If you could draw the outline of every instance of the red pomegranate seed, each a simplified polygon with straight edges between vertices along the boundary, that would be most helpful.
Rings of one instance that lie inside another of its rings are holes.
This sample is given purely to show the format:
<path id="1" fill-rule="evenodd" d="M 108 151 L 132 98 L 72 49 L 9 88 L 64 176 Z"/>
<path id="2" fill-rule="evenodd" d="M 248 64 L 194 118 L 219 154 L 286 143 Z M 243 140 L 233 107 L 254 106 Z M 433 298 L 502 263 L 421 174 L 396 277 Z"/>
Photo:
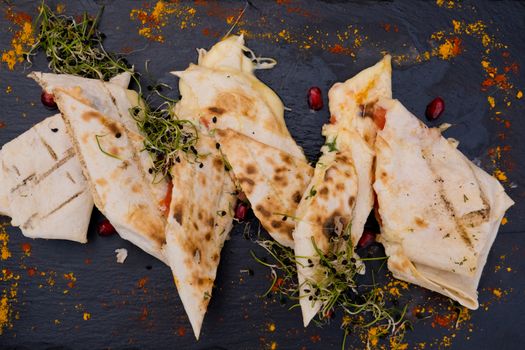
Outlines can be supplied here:
<path id="1" fill-rule="evenodd" d="M 323 101 L 321 89 L 318 87 L 311 87 L 308 91 L 307 98 L 308 104 L 310 109 L 317 111 L 323 108 Z"/>
<path id="2" fill-rule="evenodd" d="M 241 201 L 239 201 L 235 210 L 235 213 L 234 218 L 240 221 L 244 221 L 246 217 L 248 210 L 248 204 L 245 203 Z"/>
<path id="3" fill-rule="evenodd" d="M 42 91 L 41 97 L 41 101 L 43 105 L 51 109 L 56 109 L 57 107 L 57 105 L 55 101 L 54 102 L 54 98 L 53 94 L 49 93 L 45 91 Z"/>
<path id="4" fill-rule="evenodd" d="M 365 230 L 362 235 L 358 242 L 357 247 L 358 248 L 363 248 L 367 247 L 373 243 L 374 243 L 376 238 L 376 234 L 375 233 L 371 231 Z"/>
<path id="5" fill-rule="evenodd" d="M 106 219 L 103 220 L 103 221 L 99 223 L 97 230 L 98 234 L 101 236 L 108 236 L 112 235 L 116 233 L 116 231 L 112 224 Z"/>
<path id="6" fill-rule="evenodd" d="M 244 203 L 248 203 L 248 200 L 244 192 L 241 191 L 237 196 L 238 200 L 244 202 Z"/>
<path id="7" fill-rule="evenodd" d="M 425 112 L 427 119 L 431 121 L 436 119 L 440 117 L 440 115 L 444 112 L 445 108 L 445 104 L 443 99 L 441 97 L 437 97 L 429 103 L 426 108 L 426 112 Z"/>

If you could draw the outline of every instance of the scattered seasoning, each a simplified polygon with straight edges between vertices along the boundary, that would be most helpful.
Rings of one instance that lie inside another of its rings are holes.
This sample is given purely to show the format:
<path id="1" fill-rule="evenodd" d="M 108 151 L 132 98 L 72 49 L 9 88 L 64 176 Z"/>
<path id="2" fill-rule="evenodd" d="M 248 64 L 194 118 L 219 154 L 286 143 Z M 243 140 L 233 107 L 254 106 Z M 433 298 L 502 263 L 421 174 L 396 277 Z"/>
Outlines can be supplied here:
<path id="1" fill-rule="evenodd" d="M 150 4 L 146 4 L 143 8 L 132 9 L 130 13 L 130 20 L 139 21 L 140 23 L 138 34 L 152 41 L 162 43 L 166 40 L 162 33 L 163 28 L 169 24 L 170 17 L 174 16 L 178 21 L 178 25 L 179 29 L 185 29 L 189 27 L 194 27 L 197 25 L 193 20 L 196 13 L 196 9 L 190 6 L 173 2 L 157 1 L 152 8 Z"/>
<path id="2" fill-rule="evenodd" d="M 32 250 L 31 244 L 26 242 L 21 245 L 22 250 L 25 256 L 30 256 L 31 254 L 31 248 Z"/>
<path id="3" fill-rule="evenodd" d="M 14 273 L 6 268 L 1 268 L 0 285 L 3 286 L 0 297 L 0 335 L 3 335 L 4 330 L 13 328 L 12 320 L 19 318 L 18 313 L 14 311 L 13 306 L 18 300 L 18 282 L 20 278 L 20 275 Z M 8 223 L 0 223 L 1 260 L 4 261 L 11 258 L 11 253 L 8 248 L 9 236 L 6 230 Z"/>
<path id="4" fill-rule="evenodd" d="M 441 44 L 438 49 L 438 55 L 444 60 L 448 60 L 459 55 L 462 51 L 462 42 L 460 38 L 456 37 L 451 37 L 453 38 L 449 38 L 445 39 L 444 43 Z"/>
<path id="5" fill-rule="evenodd" d="M 494 109 L 495 107 L 495 101 L 494 97 L 490 96 L 489 97 L 488 95 L 487 100 L 489 104 L 491 109 Z"/>
<path id="6" fill-rule="evenodd" d="M 269 325 L 268 323 L 268 331 L 270 332 L 274 332 L 276 329 L 276 327 L 274 323 L 270 323 Z"/>
<path id="7" fill-rule="evenodd" d="M 143 289 L 148 281 L 148 277 L 144 277 L 140 279 L 139 280 L 137 284 L 137 286 L 139 289 Z"/>
<path id="8" fill-rule="evenodd" d="M 5 16 L 7 20 L 15 25 L 15 28 L 11 27 L 8 30 L 13 33 L 11 41 L 11 49 L 2 52 L 1 61 L 7 64 L 9 70 L 14 70 L 16 64 L 24 62 L 24 54 L 28 48 L 34 44 L 33 28 L 31 16 L 24 12 L 17 12 L 13 11 L 12 7 L 8 7 L 5 13 Z"/>
<path id="9" fill-rule="evenodd" d="M 493 175 L 499 180 L 503 182 L 505 182 L 509 179 L 508 178 L 504 171 L 503 171 L 499 169 L 495 169 L 493 172 Z"/>
<path id="10" fill-rule="evenodd" d="M 68 272 L 70 273 L 63 274 L 63 277 L 67 282 L 68 280 L 67 285 L 69 288 L 74 288 L 75 284 L 77 280 L 73 272 Z"/>
<path id="11" fill-rule="evenodd" d="M 186 332 L 185 327 L 181 326 L 180 326 L 177 331 L 178 336 L 181 337 L 185 336 Z"/>
<path id="12" fill-rule="evenodd" d="M 139 320 L 143 321 L 147 319 L 149 314 L 149 312 L 147 308 L 147 307 L 144 306 L 142 310 L 142 312 L 139 318 Z"/>
<path id="13" fill-rule="evenodd" d="M 88 312 L 84 312 L 83 315 L 83 320 L 86 321 L 90 320 L 91 318 L 91 314 Z"/>
<path id="14" fill-rule="evenodd" d="M 8 247 L 9 237 L 8 233 L 6 232 L 4 224 L 1 224 L 0 227 L 0 256 L 1 260 L 6 260 L 10 258 L 11 257 L 11 253 Z"/>

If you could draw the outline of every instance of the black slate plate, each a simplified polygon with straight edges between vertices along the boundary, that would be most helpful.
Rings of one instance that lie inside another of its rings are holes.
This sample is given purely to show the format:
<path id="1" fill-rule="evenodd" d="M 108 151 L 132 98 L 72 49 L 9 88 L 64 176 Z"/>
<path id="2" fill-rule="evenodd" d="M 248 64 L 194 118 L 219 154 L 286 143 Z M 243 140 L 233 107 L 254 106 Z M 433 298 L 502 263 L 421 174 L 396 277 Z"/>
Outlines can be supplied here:
<path id="1" fill-rule="evenodd" d="M 256 53 L 276 58 L 279 63 L 273 70 L 258 72 L 258 76 L 276 91 L 291 111 L 286 113 L 286 120 L 292 134 L 312 161 L 316 160 L 322 140 L 319 129 L 328 119 L 327 109 L 314 113 L 308 110 L 304 94 L 311 85 L 320 86 L 325 93 L 334 82 L 345 80 L 378 60 L 384 50 L 403 60 L 395 60 L 393 78 L 394 95 L 416 114 L 422 116 L 427 103 L 438 94 L 446 100 L 447 111 L 439 121 L 456 125 L 445 135 L 458 138 L 461 150 L 470 158 L 479 160 L 486 170 L 504 170 L 508 178 L 504 184 L 516 204 L 507 214 L 508 223 L 503 226 L 490 254 L 480 286 L 480 310 L 470 313 L 470 320 L 455 328 L 436 325 L 433 318 L 417 321 L 407 336 L 409 347 L 468 349 L 519 349 L 525 341 L 522 326 L 525 322 L 523 261 L 525 225 L 523 211 L 524 144 L 523 101 L 514 97 L 525 84 L 524 72 L 503 71 L 512 62 L 523 65 L 525 15 L 525 4 L 519 1 L 445 2 L 417 1 L 251 1 L 238 28 L 246 30 L 247 43 Z M 101 238 L 93 230 L 101 217 L 97 212 L 93 215 L 88 244 L 27 239 L 15 228 L 7 227 L 11 257 L 0 262 L 0 266 L 20 278 L 0 281 L 4 294 L 16 289 L 17 296 L 8 298 L 13 312 L 10 324 L 0 337 L 0 349 L 267 349 L 340 349 L 342 336 L 338 314 L 329 326 L 303 328 L 299 309 L 288 311 L 291 301 L 282 304 L 278 297 L 260 299 L 270 282 L 268 271 L 250 258 L 250 250 L 261 251 L 254 243 L 243 238 L 244 225 L 236 225 L 223 251 L 215 290 L 199 342 L 195 341 L 167 267 L 118 237 Z M 101 4 L 106 6 L 100 29 L 107 34 L 105 45 L 108 50 L 118 52 L 134 50 L 128 58 L 142 73 L 145 60 L 150 60 L 150 77 L 175 86 L 177 81 L 167 72 L 185 67 L 196 59 L 195 47 L 210 47 L 227 29 L 246 3 L 232 1 L 208 4 L 178 3 L 162 29 L 165 43 L 152 42 L 138 35 L 139 22 L 130 20 L 131 8 L 144 8 L 148 2 L 112 0 L 102 1 L 64 1 L 66 13 L 76 15 L 84 11 L 94 14 Z M 0 119 L 6 126 L 0 130 L 0 145 L 11 140 L 50 114 L 39 102 L 40 90 L 33 81 L 25 78 L 27 71 L 19 64 L 13 72 L 3 63 L 0 70 Z M 460 37 L 462 53 L 448 60 L 437 54 L 418 63 L 415 56 L 445 43 L 430 36 L 443 29 L 447 37 Z M 471 23 L 481 20 L 487 25 L 486 32 L 497 42 L 509 47 L 483 47 L 482 35 L 453 33 L 453 20 Z M 510 80 L 514 87 L 503 90 L 494 87 L 482 92 L 481 83 L 487 78 L 481 60 L 487 60 Z M 448 299 L 415 287 L 403 296 L 425 301 L 426 305 L 447 313 Z M 14 24 L 3 16 L 0 20 L 0 50 L 9 50 Z M 8 7 L 35 15 L 37 3 L 33 1 L 3 1 L 0 8 L 4 13 Z M 124 265 L 115 264 L 114 250 L 121 247 L 128 248 L 129 256 Z M 348 348 L 362 349 L 366 344 L 351 334 L 347 340 Z M 41 54 L 31 69 L 42 70 L 47 66 Z M 76 279 L 73 289 L 66 285 L 72 280 L 63 276 L 72 272 Z M 23 243 L 31 243 L 31 256 L 23 253 Z M 487 96 L 495 96 L 496 108 L 490 109 Z M 499 159 L 492 150 L 508 146 Z M 253 233 L 257 225 L 256 220 L 251 220 Z M 240 270 L 253 269 L 253 275 Z M 30 277 L 30 268 L 38 270 Z M 84 313 L 89 313 L 90 319 L 84 320 Z"/>

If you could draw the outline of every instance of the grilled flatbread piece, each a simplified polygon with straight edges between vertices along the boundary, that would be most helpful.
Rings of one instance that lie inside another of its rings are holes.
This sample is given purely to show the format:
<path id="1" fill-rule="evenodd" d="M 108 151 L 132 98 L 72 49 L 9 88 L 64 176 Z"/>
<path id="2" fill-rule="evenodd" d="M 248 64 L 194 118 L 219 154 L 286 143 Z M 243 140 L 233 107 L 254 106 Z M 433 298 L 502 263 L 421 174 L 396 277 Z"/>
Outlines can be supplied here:
<path id="1" fill-rule="evenodd" d="M 141 103 L 136 93 L 113 83 L 64 75 L 33 73 L 30 76 L 39 82 L 45 90 L 53 94 L 58 105 L 86 177 L 96 206 L 112 223 L 121 237 L 130 241 L 148 253 L 166 262 L 161 250 L 162 246 L 165 242 L 165 221 L 161 205 L 167 190 L 167 183 L 163 181 L 155 181 L 154 174 L 149 174 L 148 170 L 152 165 L 152 160 L 143 148 L 143 139 L 129 110 Z"/>
<path id="2" fill-rule="evenodd" d="M 450 297 L 470 309 L 476 309 L 478 304 L 476 291 L 489 250 L 494 241 L 502 218 L 505 212 L 513 203 L 497 180 L 472 163 L 449 141 L 442 137 L 439 129 L 427 127 L 408 111 L 396 100 L 380 100 L 376 107 L 383 110 L 386 120 L 383 131 L 378 131 L 375 150 L 377 154 L 375 190 L 377 194 L 381 227 L 380 240 L 383 244 L 389 257 L 388 266 L 395 277 L 427 288 Z"/>
<path id="3" fill-rule="evenodd" d="M 280 243 L 291 248 L 294 244 L 292 234 L 295 225 L 293 219 L 295 212 L 290 210 L 296 207 L 306 189 L 312 174 L 312 168 L 305 162 L 303 157 L 299 158 L 294 157 L 289 154 L 257 141 L 231 129 L 217 131 L 217 133 L 222 151 L 228 155 L 228 160 L 232 166 L 235 177 L 252 204 L 254 212 L 264 227 L 269 227 Z"/>
<path id="4" fill-rule="evenodd" d="M 5 172 L 3 168 L 3 156 L 1 150 L 0 152 L 0 185 L 1 183 L 0 190 L 0 215 L 9 216 L 11 211 L 10 208 L 8 195 L 9 191 Z"/>
<path id="5" fill-rule="evenodd" d="M 343 83 L 335 83 L 329 92 L 329 105 L 332 123 L 324 127 L 323 133 L 328 143 L 335 143 L 336 149 L 341 142 L 350 148 L 358 179 L 358 193 L 352 217 L 351 237 L 352 243 L 356 245 L 363 232 L 365 223 L 373 207 L 374 199 L 372 186 L 373 178 L 374 145 L 378 126 L 384 122 L 374 117 L 372 113 L 374 104 L 381 98 L 392 98 L 391 78 L 392 74 L 390 55 L 386 55 L 383 59 L 373 66 L 362 71 L 352 78 Z M 351 132 L 343 132 L 343 136 L 339 136 L 340 130 L 347 130 Z M 360 140 L 355 137 L 355 132 L 360 136 Z"/>
<path id="6" fill-rule="evenodd" d="M 74 153 L 73 147 L 67 135 L 65 126 L 59 114 L 44 120 L 13 140 L 3 146 L 0 155 L 1 165 L 0 174 L 3 194 L 1 195 L 2 213 L 11 216 L 13 226 L 19 226 L 24 235 L 31 238 L 64 239 L 83 243 L 87 242 L 87 231 L 93 205 L 93 201 L 79 162 Z"/>
<path id="7" fill-rule="evenodd" d="M 362 235 L 365 223 L 373 205 L 372 178 L 374 153 L 372 147 L 377 127 L 369 111 L 380 97 L 391 97 L 391 74 L 390 57 L 386 55 L 383 60 L 343 83 L 334 84 L 329 93 L 329 102 L 331 114 L 331 123 L 323 126 L 323 135 L 326 139 L 326 143 L 322 148 L 322 154 L 316 166 L 314 175 L 303 196 L 295 215 L 297 222 L 293 235 L 297 260 L 298 278 L 300 286 L 300 302 L 305 328 L 323 306 L 315 297 L 316 284 L 321 283 L 324 276 L 314 244 L 324 254 L 347 247 L 332 246 L 331 241 L 347 242 L 353 249 Z"/>
<path id="8" fill-rule="evenodd" d="M 176 107 L 176 114 L 183 118 L 193 118 L 210 131 L 230 129 L 251 139 L 250 144 L 254 141 L 264 146 L 264 153 L 257 156 L 279 160 L 283 154 L 292 157 L 294 161 L 285 165 L 284 173 L 292 173 L 294 163 L 301 168 L 308 167 L 306 159 L 301 149 L 289 134 L 284 121 L 284 107 L 280 99 L 272 90 L 257 79 L 253 73 L 254 69 L 272 66 L 254 58 L 247 58 L 254 53 L 245 47 L 242 36 L 231 36 L 217 44 L 208 52 L 199 49 L 199 65 L 192 65 L 184 71 L 173 73 L 180 77 L 180 90 L 183 97 Z M 289 231 L 271 224 L 275 220 L 267 220 L 263 213 L 273 212 L 274 208 L 270 205 L 271 201 L 286 204 L 287 208 L 282 208 L 283 213 L 295 213 L 297 201 L 284 201 L 277 193 L 294 194 L 296 185 L 291 182 L 276 181 L 265 173 L 259 179 L 266 182 L 260 186 L 273 189 L 267 192 L 269 199 L 250 190 L 251 185 L 247 182 L 240 183 L 240 187 L 246 194 L 256 214 L 269 234 L 280 243 L 287 246 L 293 245 Z M 237 177 L 238 170 L 241 174 L 243 165 L 237 162 L 239 158 L 229 149 L 223 152 Z M 304 173 L 308 178 L 311 173 L 310 169 Z M 249 145 L 240 145 L 245 149 Z M 277 169 L 271 169 L 274 173 Z"/>
<path id="9" fill-rule="evenodd" d="M 216 142 L 210 137 L 202 135 L 196 146 L 201 155 L 197 160 L 190 156 L 180 156 L 180 161 L 172 168 L 173 184 L 172 196 L 166 231 L 166 244 L 164 252 L 172 269 L 175 282 L 195 335 L 198 340 L 208 304 L 211 298 L 213 286 L 220 258 L 221 250 L 232 228 L 233 211 L 237 198 L 235 185 L 228 172 L 224 171 L 225 166 L 221 156 L 216 150 Z"/>

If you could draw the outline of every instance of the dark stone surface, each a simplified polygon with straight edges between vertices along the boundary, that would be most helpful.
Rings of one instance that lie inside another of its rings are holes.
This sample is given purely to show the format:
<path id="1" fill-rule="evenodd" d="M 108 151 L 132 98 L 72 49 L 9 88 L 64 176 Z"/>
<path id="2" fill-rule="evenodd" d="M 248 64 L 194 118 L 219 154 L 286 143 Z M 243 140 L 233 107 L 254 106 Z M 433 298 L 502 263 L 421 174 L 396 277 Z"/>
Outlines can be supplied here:
<path id="1" fill-rule="evenodd" d="M 329 326 L 303 328 L 299 309 L 287 310 L 291 303 L 282 306 L 278 299 L 259 297 L 270 284 L 268 271 L 251 259 L 250 250 L 261 252 L 256 244 L 243 238 L 244 224 L 237 224 L 223 250 L 215 291 L 205 319 L 200 342 L 195 341 L 174 285 L 169 268 L 118 237 L 98 237 L 93 230 L 102 216 L 97 212 L 93 215 L 88 244 L 26 239 L 14 228 L 8 228 L 12 258 L 0 262 L 0 266 L 19 274 L 18 301 L 12 305 L 19 316 L 0 338 L 1 349 L 264 349 L 275 340 L 278 349 L 339 349 L 342 338 L 338 318 Z M 277 58 L 279 64 L 272 70 L 258 72 L 258 76 L 275 90 L 292 111 L 285 114 L 291 132 L 311 160 L 315 161 L 322 143 L 320 128 L 328 119 L 327 107 L 316 113 L 308 111 L 305 94 L 310 85 L 320 86 L 325 94 L 334 82 L 345 80 L 378 60 L 382 51 L 398 54 L 429 50 L 429 34 L 450 27 L 452 18 L 469 22 L 482 19 L 496 38 L 509 46 L 507 50 L 520 65 L 524 64 L 525 41 L 523 37 L 525 7 L 522 1 L 489 1 L 462 3 L 460 8 L 447 9 L 429 1 L 305 1 L 282 5 L 271 1 L 253 0 L 243 19 L 247 28 L 262 16 L 269 20 L 263 25 L 250 27 L 251 34 L 274 33 L 273 39 L 247 37 L 247 45 L 260 55 Z M 483 49 L 478 40 L 465 36 L 462 54 L 450 60 L 434 58 L 422 63 L 407 61 L 394 65 L 393 80 L 394 95 L 416 114 L 422 117 L 427 103 L 438 94 L 446 100 L 446 112 L 439 122 L 457 124 L 445 135 L 458 138 L 461 150 L 471 159 L 478 158 L 485 169 L 492 170 L 487 150 L 498 145 L 511 145 L 514 170 L 506 172 L 516 188 L 505 187 L 517 204 L 508 211 L 509 224 L 503 226 L 490 254 L 480 286 L 480 303 L 490 302 L 487 311 L 481 309 L 470 314 L 472 326 L 451 330 L 431 327 L 431 320 L 418 322 L 407 336 L 411 349 L 419 342 L 427 342 L 427 348 L 438 348 L 443 336 L 451 337 L 453 349 L 517 349 L 523 347 L 525 316 L 524 237 L 525 231 L 523 195 L 525 129 L 523 100 L 512 99 L 512 105 L 504 110 L 504 116 L 513 126 L 506 131 L 496 122 L 487 102 L 487 93 L 479 91 L 483 76 L 480 63 Z M 86 10 L 94 14 L 101 3 L 107 6 L 100 27 L 107 36 L 105 44 L 108 51 L 121 52 L 125 46 L 137 50 L 127 57 L 143 73 L 145 60 L 150 60 L 150 75 L 175 87 L 177 80 L 168 72 L 184 68 L 196 59 L 195 47 L 210 47 L 218 39 L 201 34 L 204 27 L 223 34 L 230 27 L 218 13 L 237 15 L 245 2 L 223 2 L 217 7 L 196 5 L 195 26 L 180 31 L 180 20 L 173 19 L 162 29 L 167 41 L 161 44 L 148 41 L 137 34 L 137 21 L 130 21 L 130 8 L 144 6 L 142 1 L 83 1 L 65 1 L 67 14 L 77 14 Z M 4 144 L 50 114 L 40 103 L 40 90 L 19 64 L 14 72 L 2 65 L 0 72 L 0 118 L 7 126 L 0 130 L 0 144 Z M 285 28 L 301 39 L 301 33 L 320 30 L 332 38 L 350 24 L 368 38 L 356 52 L 356 58 L 330 52 L 315 45 L 309 50 L 300 49 L 299 44 L 273 40 L 275 34 Z M 0 50 L 9 49 L 11 39 L 10 24 L 3 16 L 0 20 Z M 12 2 L 14 9 L 36 14 L 37 1 L 5 1 L 0 4 L 2 11 Z M 447 304 L 447 298 L 413 287 L 408 298 L 431 298 L 437 304 Z M 114 250 L 121 247 L 128 248 L 129 256 L 124 265 L 116 264 Z M 516 88 L 525 88 L 525 75 L 521 71 L 511 79 Z M 62 274 L 73 272 L 77 279 L 74 288 L 68 288 Z M 363 349 L 363 343 L 349 335 L 347 342 L 351 348 Z M 30 257 L 25 258 L 20 245 L 29 241 L 33 249 Z M 500 288 L 509 293 L 496 300 L 488 288 Z M 28 277 L 26 267 L 35 267 L 47 275 Z M 40 54 L 32 69 L 43 70 L 47 64 Z M 398 32 L 385 32 L 382 23 L 398 25 Z M 54 287 L 46 283 L 50 271 L 56 271 Z M 89 321 L 82 320 L 84 310 L 92 315 Z M 267 331 L 270 322 L 276 325 L 275 333 Z M 502 142 L 497 135 L 504 130 L 507 138 Z M 148 278 L 143 288 L 137 286 L 142 278 Z M 0 281 L 0 287 L 9 289 L 9 283 Z M 252 268 L 253 276 L 239 271 Z M 12 86 L 12 93 L 5 94 L 6 85 Z M 301 15 L 299 10 L 310 12 L 308 16 Z M 494 89 L 488 93 L 500 94 Z"/>

